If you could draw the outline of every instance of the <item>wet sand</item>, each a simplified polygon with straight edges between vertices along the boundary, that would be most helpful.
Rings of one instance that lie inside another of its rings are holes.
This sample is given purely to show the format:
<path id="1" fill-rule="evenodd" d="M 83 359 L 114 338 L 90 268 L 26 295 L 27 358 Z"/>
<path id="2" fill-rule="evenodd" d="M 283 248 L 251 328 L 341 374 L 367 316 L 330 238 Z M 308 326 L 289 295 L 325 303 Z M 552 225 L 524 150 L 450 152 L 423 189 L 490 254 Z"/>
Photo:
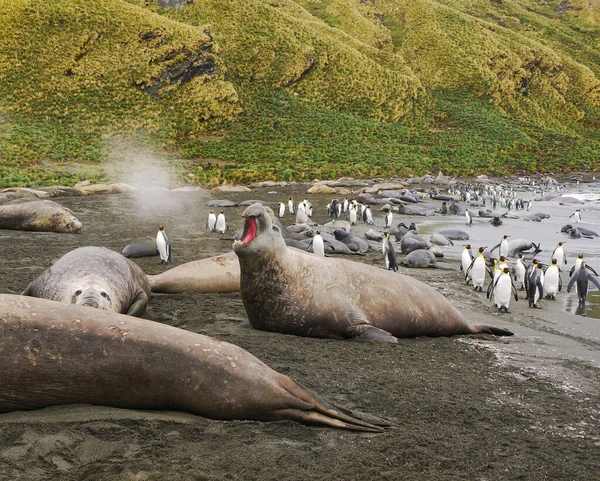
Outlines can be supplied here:
<path id="1" fill-rule="evenodd" d="M 396 346 L 368 342 L 310 339 L 253 330 L 248 323 L 239 294 L 199 294 L 153 295 L 148 318 L 236 344 L 332 403 L 389 419 L 391 426 L 385 434 L 361 434 L 305 426 L 292 422 L 261 423 L 244 421 L 228 422 L 209 420 L 183 413 L 124 410 L 97 406 L 67 406 L 0 415 L 0 480 L 163 480 L 268 480 L 433 479 L 438 480 L 597 479 L 600 468 L 600 320 L 571 315 L 563 310 L 564 301 L 542 301 L 543 310 L 528 310 L 526 302 L 511 303 L 511 314 L 498 315 L 488 300 L 464 284 L 458 266 L 459 242 L 435 270 L 401 270 L 439 288 L 474 322 L 489 323 L 515 331 L 514 338 L 498 338 L 488 335 L 405 339 Z M 1 231 L 2 261 L 0 268 L 0 292 L 19 294 L 38 274 L 66 252 L 82 245 L 100 245 L 120 251 L 128 243 L 154 239 L 157 224 L 165 224 L 173 245 L 174 265 L 229 251 L 232 244 L 205 230 L 208 198 L 284 200 L 293 194 L 297 201 L 304 197 L 305 186 L 265 188 L 246 194 L 213 194 L 205 192 L 182 192 L 61 198 L 55 200 L 72 209 L 85 226 L 79 235 Z M 324 206 L 331 196 L 307 196 L 315 206 L 315 221 L 327 222 Z M 149 275 L 163 272 L 157 257 L 136 260 Z M 242 227 L 242 207 L 225 209 L 233 231 Z M 473 245 L 504 233 L 482 224 Z M 371 250 L 367 257 L 351 259 L 383 266 L 380 252 Z M 394 221 L 411 220 L 424 225 L 442 218 L 396 217 Z M 513 226 L 519 233 L 533 224 L 515 220 L 504 227 Z M 443 219 L 462 229 L 462 218 Z M 382 222 L 383 214 L 375 212 L 377 222 Z"/>

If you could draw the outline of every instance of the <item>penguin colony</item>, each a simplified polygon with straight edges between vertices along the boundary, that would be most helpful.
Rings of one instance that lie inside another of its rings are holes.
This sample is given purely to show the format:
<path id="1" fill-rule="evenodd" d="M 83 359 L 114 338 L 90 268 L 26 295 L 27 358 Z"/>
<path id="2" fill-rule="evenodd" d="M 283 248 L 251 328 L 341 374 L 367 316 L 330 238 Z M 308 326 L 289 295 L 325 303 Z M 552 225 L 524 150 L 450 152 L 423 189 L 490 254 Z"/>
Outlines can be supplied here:
<path id="1" fill-rule="evenodd" d="M 532 208 L 534 201 L 519 198 L 519 186 L 507 186 L 484 183 L 480 184 L 457 183 L 444 193 L 434 188 L 419 192 L 404 191 L 398 199 L 385 199 L 386 203 L 377 200 L 372 196 L 359 194 L 356 198 L 332 199 L 326 206 L 327 216 L 334 221 L 345 220 L 349 225 L 347 230 L 358 224 L 373 226 L 365 235 L 368 241 L 380 243 L 384 268 L 396 272 L 400 268 L 397 256 L 398 244 L 403 254 L 412 254 L 419 261 L 403 264 L 410 267 L 435 267 L 435 258 L 444 256 L 442 247 L 454 245 L 453 240 L 468 240 L 468 233 L 439 232 L 428 239 L 421 237 L 415 224 L 394 223 L 394 212 L 403 211 L 396 206 L 423 204 L 426 197 L 443 201 L 441 207 L 434 212 L 439 215 L 463 215 L 468 230 L 479 218 L 489 219 L 490 224 L 497 226 L 503 225 L 502 219 L 518 219 L 539 222 L 550 216 L 542 213 L 526 214 Z M 485 246 L 477 247 L 464 243 L 459 266 L 465 281 L 477 292 L 485 292 L 499 312 L 509 312 L 510 300 L 518 301 L 520 297 L 526 299 L 530 308 L 540 308 L 543 300 L 556 300 L 563 290 L 561 274 L 569 263 L 564 241 L 556 242 L 549 264 L 542 263 L 536 257 L 542 250 L 539 243 L 513 239 L 505 233 L 491 250 Z M 350 253 L 327 228 L 313 229 L 313 205 L 306 199 L 296 203 L 292 197 L 273 208 L 279 220 L 291 215 L 296 224 L 291 234 L 285 227 L 284 237 L 289 245 L 321 256 L 335 254 L 361 254 L 355 244 L 349 243 Z M 597 284 L 594 270 L 580 258 L 571 270 L 568 291 L 576 285 L 579 298 L 578 314 L 585 314 L 585 302 L 588 286 Z M 519 182 L 535 195 L 560 194 L 562 188 L 552 178 L 538 182 L 529 178 L 520 178 Z M 598 236 L 595 232 L 580 227 L 582 209 L 578 209 L 570 215 L 574 222 L 561 230 L 572 238 Z M 209 230 L 223 233 L 228 227 L 224 220 L 220 223 L 212 210 L 206 223 Z M 382 203 L 383 219 L 376 220 L 372 210 Z M 504 208 L 503 214 L 490 211 Z M 580 264 L 584 266 L 584 271 L 580 272 Z M 460 207 L 465 202 L 469 207 Z"/>

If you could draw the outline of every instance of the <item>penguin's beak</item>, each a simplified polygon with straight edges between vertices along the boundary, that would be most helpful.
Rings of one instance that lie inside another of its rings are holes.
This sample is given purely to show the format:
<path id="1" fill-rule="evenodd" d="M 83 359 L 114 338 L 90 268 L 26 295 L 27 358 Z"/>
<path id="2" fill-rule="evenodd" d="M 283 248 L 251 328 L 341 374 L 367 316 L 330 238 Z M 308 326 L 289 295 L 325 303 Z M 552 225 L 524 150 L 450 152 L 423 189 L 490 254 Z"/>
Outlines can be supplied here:
<path id="1" fill-rule="evenodd" d="M 255 217 L 247 217 L 245 223 L 244 230 L 241 238 L 239 242 L 246 245 L 250 243 L 256 236 L 257 232 L 257 226 Z"/>

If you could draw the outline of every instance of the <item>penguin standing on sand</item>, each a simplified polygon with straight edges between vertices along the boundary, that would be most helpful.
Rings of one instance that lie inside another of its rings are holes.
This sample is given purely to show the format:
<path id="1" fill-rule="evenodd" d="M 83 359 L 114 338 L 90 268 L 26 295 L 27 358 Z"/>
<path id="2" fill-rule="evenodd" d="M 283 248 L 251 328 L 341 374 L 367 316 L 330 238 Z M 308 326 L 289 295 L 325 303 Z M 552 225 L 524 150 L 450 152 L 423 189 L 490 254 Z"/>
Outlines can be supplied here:
<path id="1" fill-rule="evenodd" d="M 217 217 L 216 225 L 215 228 L 218 233 L 223 234 L 229 227 L 223 211 L 221 211 Z"/>
<path id="2" fill-rule="evenodd" d="M 502 239 L 499 244 L 498 244 L 491 249 L 491 253 L 492 252 L 496 249 L 500 250 L 499 251 L 499 255 L 501 256 L 505 256 L 505 258 L 508 254 L 508 235 L 504 235 Z"/>
<path id="3" fill-rule="evenodd" d="M 552 264 L 546 269 L 544 279 L 544 287 L 545 295 L 546 299 L 556 300 L 556 295 L 562 288 L 562 282 L 560 276 L 560 269 L 557 264 L 557 259 L 552 257 Z"/>
<path id="4" fill-rule="evenodd" d="M 159 230 L 156 237 L 156 244 L 161 260 L 161 264 L 166 264 L 172 261 L 171 246 L 170 242 L 166 233 L 164 225 L 160 225 Z"/>
<path id="5" fill-rule="evenodd" d="M 389 210 L 385 218 L 385 228 L 390 228 L 392 227 L 393 219 L 393 212 L 390 210 Z"/>
<path id="6" fill-rule="evenodd" d="M 485 279 L 486 269 L 486 262 L 483 253 L 487 247 L 480 247 L 478 251 L 478 255 L 474 258 L 467 270 L 465 274 L 465 280 L 467 281 L 470 274 L 474 286 L 474 290 L 482 292 Z"/>
<path id="7" fill-rule="evenodd" d="M 551 256 L 551 259 L 556 259 L 556 261 L 562 264 L 562 263 L 567 264 L 567 259 L 563 246 L 564 242 L 558 242 L 558 244 Z"/>
<path id="8" fill-rule="evenodd" d="M 364 209 L 363 214 L 363 221 L 369 225 L 374 225 L 374 223 L 371 209 L 368 206 Z"/>
<path id="9" fill-rule="evenodd" d="M 279 202 L 278 205 L 278 216 L 279 218 L 283 218 L 285 214 L 285 205 L 283 202 Z"/>
<path id="10" fill-rule="evenodd" d="M 357 223 L 357 214 L 356 207 L 353 205 L 351 205 L 349 209 L 348 219 L 349 219 L 351 225 L 356 225 Z"/>
<path id="11" fill-rule="evenodd" d="M 294 203 L 293 198 L 290 197 L 288 201 L 288 210 L 290 214 L 294 214 L 295 212 L 294 207 Z"/>
<path id="12" fill-rule="evenodd" d="M 511 295 L 514 295 L 515 301 L 518 301 L 518 294 L 510 275 L 510 270 L 508 267 L 504 267 L 499 275 L 494 282 L 492 290 L 494 304 L 501 313 L 504 309 L 504 312 L 509 313 L 509 306 Z M 488 291 L 488 299 L 490 298 L 490 294 Z"/>
<path id="13" fill-rule="evenodd" d="M 469 209 L 465 209 L 466 224 L 469 226 L 472 226 L 472 219 L 471 215 L 469 211 Z"/>
<path id="14" fill-rule="evenodd" d="M 314 254 L 324 257 L 325 255 L 325 251 L 324 244 L 326 243 L 334 250 L 335 250 L 330 242 L 324 240 L 320 233 L 320 230 L 317 230 L 310 243 L 307 249 L 309 252 L 311 248 Z"/>
<path id="15" fill-rule="evenodd" d="M 537 303 L 539 299 L 543 298 L 544 294 L 544 274 L 537 260 L 533 259 L 531 264 L 528 268 L 528 272 L 526 272 L 525 280 L 526 284 L 527 297 L 529 302 L 529 306 L 538 309 L 542 308 Z"/>
<path id="16" fill-rule="evenodd" d="M 343 211 L 344 213 L 348 210 L 349 204 L 348 198 L 346 197 L 343 202 Z"/>
<path id="17" fill-rule="evenodd" d="M 465 249 L 463 251 L 461 255 L 461 263 L 460 270 L 466 273 L 473 260 L 473 256 L 471 252 L 471 245 L 467 244 L 469 245 L 465 245 Z M 467 285 L 469 283 L 470 275 L 465 277 Z"/>
<path id="18" fill-rule="evenodd" d="M 209 230 L 209 231 L 213 232 L 215 231 L 216 221 L 217 220 L 213 210 L 211 210 L 208 217 L 206 226 Z"/>
<path id="19" fill-rule="evenodd" d="M 396 254 L 389 233 L 384 233 L 385 237 L 383 241 L 383 245 L 382 247 L 386 269 L 396 272 L 398 271 L 398 267 Z"/>
<path id="20" fill-rule="evenodd" d="M 590 270 L 584 261 L 582 263 L 580 268 L 577 272 L 576 275 L 571 278 L 566 291 L 569 293 L 576 282 L 579 304 L 575 314 L 586 316 L 586 299 L 590 280 L 600 291 L 600 282 L 590 274 Z"/>
<path id="21" fill-rule="evenodd" d="M 520 253 L 516 262 L 515 269 L 515 281 L 520 283 L 520 290 L 525 290 L 525 281 L 526 267 L 524 263 L 525 258 L 524 254 Z"/>
<path id="22" fill-rule="evenodd" d="M 569 218 L 573 217 L 575 218 L 574 222 L 576 223 L 581 222 L 581 218 L 580 209 L 577 209 L 574 213 L 569 216 Z"/>

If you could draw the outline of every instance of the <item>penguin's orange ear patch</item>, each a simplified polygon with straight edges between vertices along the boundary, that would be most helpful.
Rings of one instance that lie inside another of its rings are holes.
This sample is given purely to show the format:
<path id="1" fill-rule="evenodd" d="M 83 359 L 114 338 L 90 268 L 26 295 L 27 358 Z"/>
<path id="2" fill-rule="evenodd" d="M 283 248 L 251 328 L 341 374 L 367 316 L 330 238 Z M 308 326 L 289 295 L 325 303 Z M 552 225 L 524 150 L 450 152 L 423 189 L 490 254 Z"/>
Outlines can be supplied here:
<path id="1" fill-rule="evenodd" d="M 245 222 L 244 231 L 240 242 L 244 244 L 249 244 L 256 236 L 257 230 L 256 219 L 253 217 L 248 217 Z"/>

